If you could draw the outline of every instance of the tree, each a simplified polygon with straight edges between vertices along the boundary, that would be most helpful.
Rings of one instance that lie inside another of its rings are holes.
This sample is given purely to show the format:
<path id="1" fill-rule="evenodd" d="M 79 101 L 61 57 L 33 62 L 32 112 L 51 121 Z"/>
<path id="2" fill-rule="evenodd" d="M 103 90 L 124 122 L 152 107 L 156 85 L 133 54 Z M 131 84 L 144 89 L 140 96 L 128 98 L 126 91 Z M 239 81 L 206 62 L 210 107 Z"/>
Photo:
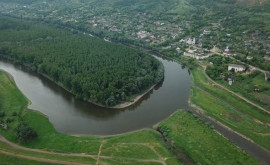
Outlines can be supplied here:
<path id="1" fill-rule="evenodd" d="M 36 138 L 37 136 L 37 134 L 35 130 L 26 123 L 22 122 L 21 123 L 20 122 L 16 128 L 15 127 L 15 132 L 18 139 L 22 142 L 28 142 Z"/>

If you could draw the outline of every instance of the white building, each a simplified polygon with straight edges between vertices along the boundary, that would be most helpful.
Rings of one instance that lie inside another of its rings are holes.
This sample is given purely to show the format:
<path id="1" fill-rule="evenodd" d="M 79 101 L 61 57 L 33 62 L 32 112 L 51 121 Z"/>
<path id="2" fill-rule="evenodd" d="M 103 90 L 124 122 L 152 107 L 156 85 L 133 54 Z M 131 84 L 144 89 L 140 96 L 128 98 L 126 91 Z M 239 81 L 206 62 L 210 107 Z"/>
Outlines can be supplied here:
<path id="1" fill-rule="evenodd" d="M 246 67 L 245 69 L 245 66 L 242 65 L 230 64 L 228 66 L 228 71 L 232 70 L 233 68 L 235 71 L 236 72 L 240 72 L 245 71 Z"/>
<path id="2" fill-rule="evenodd" d="M 194 50 L 189 49 L 186 53 L 185 51 L 183 55 L 189 57 L 194 58 L 198 60 L 205 59 L 213 55 L 210 53 L 206 53 L 206 54 L 201 51 L 196 49 Z"/>
<path id="3" fill-rule="evenodd" d="M 208 35 L 212 32 L 209 30 L 204 30 L 203 33 L 204 35 Z"/>
<path id="4" fill-rule="evenodd" d="M 223 53 L 225 55 L 230 56 L 231 54 L 231 53 L 228 46 L 227 46 Z"/>
<path id="5" fill-rule="evenodd" d="M 196 40 L 197 39 L 193 38 L 194 39 L 188 38 L 186 41 L 187 44 L 191 45 L 195 45 L 196 41 Z"/>

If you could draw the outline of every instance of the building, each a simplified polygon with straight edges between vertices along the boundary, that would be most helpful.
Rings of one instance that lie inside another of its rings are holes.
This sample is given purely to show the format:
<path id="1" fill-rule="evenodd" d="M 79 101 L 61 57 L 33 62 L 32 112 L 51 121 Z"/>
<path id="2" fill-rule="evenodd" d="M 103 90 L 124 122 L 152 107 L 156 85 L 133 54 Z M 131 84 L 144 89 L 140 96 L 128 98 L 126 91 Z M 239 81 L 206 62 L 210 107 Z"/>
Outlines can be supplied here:
<path id="1" fill-rule="evenodd" d="M 3 123 L 0 123 L 0 127 L 1 125 L 2 129 L 7 130 L 8 129 L 7 124 Z"/>
<path id="2" fill-rule="evenodd" d="M 254 58 L 251 56 L 247 56 L 246 59 L 248 60 L 252 60 Z"/>
<path id="3" fill-rule="evenodd" d="M 203 33 L 204 35 L 208 35 L 212 32 L 209 30 L 204 30 Z"/>
<path id="4" fill-rule="evenodd" d="M 235 80 L 235 76 L 232 74 L 228 76 L 228 84 L 231 85 L 233 84 Z"/>
<path id="5" fill-rule="evenodd" d="M 223 53 L 225 55 L 230 56 L 231 54 L 231 53 L 228 46 L 227 46 Z"/>
<path id="6" fill-rule="evenodd" d="M 184 56 L 185 56 L 197 59 L 198 60 L 205 59 L 213 55 L 212 53 L 205 53 L 201 50 L 196 50 L 198 49 L 192 50 L 190 49 L 186 52 L 184 52 Z"/>
<path id="7" fill-rule="evenodd" d="M 186 41 L 187 44 L 191 45 L 195 45 L 196 43 L 196 39 L 194 37 L 193 39 L 189 38 L 186 40 Z"/>
<path id="8" fill-rule="evenodd" d="M 270 81 L 270 72 L 265 72 L 265 81 Z"/>
<path id="9" fill-rule="evenodd" d="M 232 70 L 233 68 L 235 72 L 240 72 L 245 71 L 246 67 L 245 69 L 245 66 L 242 65 L 230 64 L 228 66 L 228 71 Z"/>

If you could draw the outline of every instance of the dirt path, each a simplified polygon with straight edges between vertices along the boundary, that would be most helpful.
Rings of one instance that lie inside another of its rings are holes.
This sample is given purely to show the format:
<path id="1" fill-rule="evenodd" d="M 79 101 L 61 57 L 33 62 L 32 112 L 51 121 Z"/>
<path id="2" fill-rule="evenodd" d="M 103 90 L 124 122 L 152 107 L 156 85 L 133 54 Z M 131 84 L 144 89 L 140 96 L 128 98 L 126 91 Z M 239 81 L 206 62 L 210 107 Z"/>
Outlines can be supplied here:
<path id="1" fill-rule="evenodd" d="M 270 114 L 270 112 L 257 104 L 254 103 L 242 96 L 238 94 L 223 86 L 214 81 L 207 75 L 205 71 L 206 67 L 207 66 L 203 66 L 204 69 L 203 70 L 204 75 L 205 75 L 210 82 L 222 89 L 234 95 L 248 103 L 267 113 Z"/>
<path id="2" fill-rule="evenodd" d="M 103 144 L 107 143 L 103 141 L 102 140 L 98 154 L 99 155 L 90 155 L 82 153 L 59 153 L 46 151 L 39 149 L 34 149 L 23 147 L 11 142 L 6 139 L 1 135 L 0 136 L 0 141 L 7 144 L 11 147 L 17 149 L 25 151 L 34 152 L 52 155 L 65 156 L 84 157 L 89 157 L 97 160 L 96 165 L 99 164 L 105 164 L 99 160 L 100 158 L 107 159 L 122 159 L 140 162 L 148 162 L 159 163 L 163 165 L 167 165 L 164 159 L 157 153 L 158 152 L 153 150 L 153 152 L 160 158 L 158 159 L 144 159 L 132 158 L 112 156 L 103 156 L 101 155 Z M 4 151 L 0 149 L 0 153 L 3 154 L 25 159 L 33 160 L 41 162 L 52 163 L 60 164 L 75 165 L 86 165 L 83 163 L 71 162 L 56 160 L 49 159 L 30 156 L 25 155 L 21 154 L 17 154 L 10 152 Z M 151 144 L 145 143 L 122 143 L 125 144 L 138 144 L 143 145 L 149 147 L 152 151 L 151 147 L 152 148 Z"/>
<path id="3" fill-rule="evenodd" d="M 105 142 L 106 141 L 102 141 L 100 145 L 98 154 L 97 159 L 96 165 L 100 164 L 99 163 L 99 160 L 101 153 L 103 145 Z"/>
<path id="4" fill-rule="evenodd" d="M 90 165 L 88 164 L 73 162 L 63 161 L 57 160 L 53 160 L 45 158 L 41 158 L 37 157 L 29 156 L 18 154 L 8 152 L 0 150 L 0 153 L 6 155 L 14 157 L 19 158 L 25 159 L 32 160 L 40 162 L 51 163 L 61 164 L 70 165 Z"/>
<path id="5" fill-rule="evenodd" d="M 245 115 L 246 115 L 257 123 L 263 125 L 267 127 L 270 127 L 270 124 L 269 123 L 265 123 L 252 116 L 235 106 L 223 99 L 207 91 L 201 87 L 196 85 L 195 85 L 198 89 L 208 94 L 216 99 L 221 102 L 232 108 L 237 111 Z"/>
<path id="6" fill-rule="evenodd" d="M 9 141 L 6 139 L 1 135 L 0 136 L 0 141 L 5 143 L 12 147 L 13 148 L 25 151 L 34 152 L 40 153 L 53 155 L 66 156 L 84 157 L 88 157 L 96 159 L 97 157 L 97 155 L 90 155 L 82 153 L 59 153 L 46 151 L 39 149 L 34 149 L 28 148 L 21 146 L 18 145 Z"/>

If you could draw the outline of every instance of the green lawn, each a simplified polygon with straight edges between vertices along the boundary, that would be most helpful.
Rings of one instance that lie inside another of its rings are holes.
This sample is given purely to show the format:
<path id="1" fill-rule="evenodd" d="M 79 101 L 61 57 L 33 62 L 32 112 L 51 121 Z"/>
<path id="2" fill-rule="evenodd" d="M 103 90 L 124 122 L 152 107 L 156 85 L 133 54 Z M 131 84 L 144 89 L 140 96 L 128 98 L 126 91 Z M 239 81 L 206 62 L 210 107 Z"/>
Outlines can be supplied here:
<path id="1" fill-rule="evenodd" d="M 195 160 L 196 164 L 211 164 L 215 165 L 217 164 L 222 165 L 235 164 L 252 165 L 259 164 L 259 163 L 240 149 L 236 147 L 230 142 L 226 139 L 217 133 L 208 125 L 194 116 L 190 113 L 183 111 L 177 111 L 176 113 L 166 120 L 160 123 L 159 128 L 170 141 L 173 141 L 174 146 L 188 154 L 188 156 Z"/>
<path id="2" fill-rule="evenodd" d="M 230 86 L 226 83 L 222 81 L 220 82 L 219 83 L 236 92 L 249 99 L 265 108 L 270 111 L 270 83 L 269 81 L 265 81 L 265 78 L 264 73 L 259 72 L 257 73 L 252 73 L 252 74 L 248 76 L 244 76 L 242 81 L 236 80 L 235 83 L 234 82 L 232 86 Z M 255 93 L 255 89 L 259 89 L 259 91 Z"/>
<path id="3" fill-rule="evenodd" d="M 260 121 L 265 123 L 269 123 L 270 121 L 270 115 L 267 113 L 248 103 L 226 91 L 215 86 L 209 84 L 209 82 L 205 76 L 202 70 L 203 69 L 194 69 L 196 70 L 192 70 L 191 73 L 193 80 L 194 84 L 195 84 L 201 87 L 205 90 L 209 92 L 217 97 L 222 99 L 226 101 L 228 103 L 236 107 L 245 113 L 255 118 Z"/>
<path id="4" fill-rule="evenodd" d="M 51 163 L 46 163 L 34 161 L 25 159 L 19 158 L 14 157 L 1 154 L 0 155 L 0 159 L 1 165 L 55 165 Z"/>
<path id="5" fill-rule="evenodd" d="M 24 109 L 28 102 L 21 92 L 17 88 L 14 83 L 4 72 L 0 72 L 0 95 L 1 101 L 0 112 L 5 112 L 6 116 L 0 119 L 4 121 L 8 118 L 14 119 L 14 122 L 8 124 L 9 130 L 4 130 L 0 129 L 0 134 L 2 135 L 11 141 L 26 147 L 40 149 L 48 151 L 67 153 L 84 153 L 93 155 L 97 155 L 101 144 L 103 144 L 101 156 L 111 156 L 117 158 L 108 160 L 106 161 L 112 161 L 120 160 L 124 162 L 133 159 L 134 164 L 138 163 L 139 160 L 157 160 L 161 158 L 171 160 L 168 162 L 174 162 L 171 164 L 181 164 L 176 158 L 166 147 L 163 143 L 161 135 L 153 130 L 144 130 L 126 134 L 117 136 L 107 137 L 83 136 L 77 137 L 61 134 L 55 131 L 54 127 L 44 115 L 36 111 Z M 20 119 L 26 122 L 36 130 L 38 138 L 28 143 L 22 143 L 18 141 L 13 130 L 18 123 Z M 86 158 L 62 157 L 57 156 L 52 159 L 84 162 Z M 21 151 L 21 154 L 27 155 L 32 153 Z M 11 116 L 14 111 L 18 113 L 18 116 Z M 36 156 L 45 157 L 49 155 L 38 155 Z M 94 161 L 88 158 L 89 162 Z M 154 162 L 148 162 L 148 164 L 152 164 Z M 5 149 L 2 145 L 1 149 Z M 14 151 L 9 151 L 10 152 L 16 152 Z"/>
<path id="6" fill-rule="evenodd" d="M 268 136 L 270 133 L 270 129 L 269 127 L 258 122 L 246 115 L 237 111 L 230 106 L 223 102 L 218 100 L 212 96 L 202 91 L 195 87 L 194 86 L 191 90 L 192 92 L 191 101 L 195 104 L 199 106 L 206 111 L 206 114 L 212 117 L 236 131 L 248 137 L 265 148 L 269 150 L 270 150 L 270 137 Z"/>

